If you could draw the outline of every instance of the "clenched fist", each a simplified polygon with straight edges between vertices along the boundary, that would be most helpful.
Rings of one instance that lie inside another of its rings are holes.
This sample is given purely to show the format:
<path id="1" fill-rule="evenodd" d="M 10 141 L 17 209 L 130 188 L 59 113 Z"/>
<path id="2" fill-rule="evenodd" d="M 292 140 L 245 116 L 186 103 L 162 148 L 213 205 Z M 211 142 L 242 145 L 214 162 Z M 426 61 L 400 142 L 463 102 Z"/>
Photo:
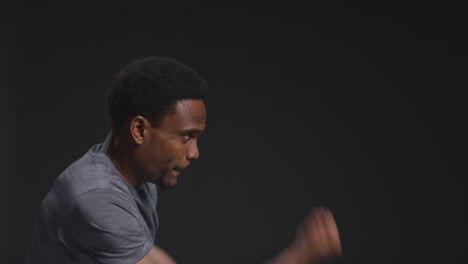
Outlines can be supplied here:
<path id="1" fill-rule="evenodd" d="M 331 211 L 327 208 L 313 208 L 310 214 L 305 220 L 303 224 L 299 227 L 296 233 L 296 237 L 292 247 L 296 247 L 299 253 L 307 263 L 319 263 L 324 260 L 335 257 L 341 256 L 341 244 L 338 229 Z"/>
<path id="2" fill-rule="evenodd" d="M 335 257 L 342 256 L 341 245 L 338 229 L 331 211 L 327 208 L 320 207 L 318 208 L 313 208 L 310 213 L 305 219 L 303 223 L 298 229 L 293 243 L 269 263 L 282 264 L 318 264 Z"/>

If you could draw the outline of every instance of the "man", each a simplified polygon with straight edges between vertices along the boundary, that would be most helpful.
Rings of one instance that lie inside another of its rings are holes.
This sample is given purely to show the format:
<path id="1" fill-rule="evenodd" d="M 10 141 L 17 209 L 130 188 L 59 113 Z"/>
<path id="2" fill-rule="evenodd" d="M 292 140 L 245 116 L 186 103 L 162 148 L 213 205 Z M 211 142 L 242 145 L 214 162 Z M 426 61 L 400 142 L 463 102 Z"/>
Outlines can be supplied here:
<path id="1" fill-rule="evenodd" d="M 167 264 L 175 262 L 167 253 L 153 244 L 158 226 L 158 216 L 156 211 L 157 193 L 156 184 L 162 188 L 171 188 L 176 186 L 179 177 L 199 155 L 197 140 L 205 129 L 207 84 L 194 70 L 179 62 L 163 57 L 149 57 L 132 62 L 118 73 L 114 79 L 108 94 L 108 106 L 112 122 L 112 131 L 103 144 L 95 145 L 81 158 L 68 167 L 57 179 L 42 203 L 39 211 L 33 236 L 27 256 L 27 263 L 110 263 Z M 328 209 L 319 208 L 314 210 L 298 230 L 295 241 L 270 262 L 275 263 L 318 263 L 341 253 L 341 249 L 338 232 L 332 215 Z"/>

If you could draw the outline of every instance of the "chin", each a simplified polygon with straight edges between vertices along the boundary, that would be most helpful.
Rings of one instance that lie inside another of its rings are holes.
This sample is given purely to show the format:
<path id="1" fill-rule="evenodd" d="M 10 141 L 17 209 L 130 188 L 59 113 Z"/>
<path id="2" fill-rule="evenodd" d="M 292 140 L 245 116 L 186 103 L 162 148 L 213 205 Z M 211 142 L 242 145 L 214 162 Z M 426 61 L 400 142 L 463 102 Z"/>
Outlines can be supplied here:
<path id="1" fill-rule="evenodd" d="M 170 179 L 167 181 L 163 181 L 157 184 L 160 188 L 168 190 L 171 189 L 175 188 L 177 184 L 177 179 Z"/>

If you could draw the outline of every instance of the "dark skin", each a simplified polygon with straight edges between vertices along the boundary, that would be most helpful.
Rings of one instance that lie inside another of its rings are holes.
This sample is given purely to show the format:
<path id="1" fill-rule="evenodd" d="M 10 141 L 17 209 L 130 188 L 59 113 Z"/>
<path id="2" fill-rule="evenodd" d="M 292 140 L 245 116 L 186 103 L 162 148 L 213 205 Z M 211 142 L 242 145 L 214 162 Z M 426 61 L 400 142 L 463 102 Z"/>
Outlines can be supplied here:
<path id="1" fill-rule="evenodd" d="M 158 126 L 153 126 L 150 121 L 141 116 L 137 116 L 125 122 L 117 135 L 113 135 L 107 154 L 126 181 L 134 187 L 138 187 L 143 182 L 152 182 L 163 188 L 171 188 L 176 186 L 179 175 L 187 169 L 193 160 L 198 159 L 200 154 L 197 143 L 199 137 L 205 129 L 206 123 L 206 109 L 202 100 L 186 99 L 177 101 L 169 113 L 163 117 Z M 287 264 L 292 263 L 302 264 L 319 263 L 332 257 L 341 256 L 341 245 L 338 230 L 331 211 L 325 208 L 315 208 L 298 229 L 294 241 L 274 258 L 269 263 Z M 155 245 L 138 264 L 172 264 L 176 263 L 167 253 Z"/>

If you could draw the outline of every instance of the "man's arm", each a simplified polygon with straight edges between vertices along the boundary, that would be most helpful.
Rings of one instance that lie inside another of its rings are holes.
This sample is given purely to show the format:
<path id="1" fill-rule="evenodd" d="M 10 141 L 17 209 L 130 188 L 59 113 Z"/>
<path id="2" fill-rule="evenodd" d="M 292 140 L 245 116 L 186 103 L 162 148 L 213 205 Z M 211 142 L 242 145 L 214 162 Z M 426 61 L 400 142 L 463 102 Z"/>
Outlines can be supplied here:
<path id="1" fill-rule="evenodd" d="M 159 247 L 157 246 L 153 246 L 153 247 L 148 253 L 145 257 L 135 264 L 176 264 L 175 260 L 167 253 Z"/>
<path id="2" fill-rule="evenodd" d="M 77 263 L 104 263 L 121 264 L 136 263 L 146 255 L 154 245 L 154 240 L 147 234 L 141 220 L 136 217 L 140 214 L 133 201 L 115 190 L 97 188 L 87 192 L 77 197 L 71 202 L 58 225 L 57 236 L 62 249 L 66 249 L 68 255 L 75 259 L 78 259 Z"/>
<path id="3" fill-rule="evenodd" d="M 282 251 L 273 259 L 267 262 L 267 264 L 318 264 L 335 257 L 341 256 L 341 243 L 337 227 L 331 211 L 325 208 L 314 208 L 309 216 L 305 219 L 303 224 L 297 230 L 295 239 L 291 245 Z M 137 264 L 174 264 L 176 263 L 165 251 L 155 245 L 144 258 L 140 260 Z"/>
<path id="4" fill-rule="evenodd" d="M 334 218 L 330 210 L 326 208 L 314 208 L 301 226 L 297 230 L 295 239 L 291 245 L 282 251 L 273 259 L 266 263 L 270 264 L 318 264 L 335 257 L 341 256 L 342 252 L 339 234 Z"/>

